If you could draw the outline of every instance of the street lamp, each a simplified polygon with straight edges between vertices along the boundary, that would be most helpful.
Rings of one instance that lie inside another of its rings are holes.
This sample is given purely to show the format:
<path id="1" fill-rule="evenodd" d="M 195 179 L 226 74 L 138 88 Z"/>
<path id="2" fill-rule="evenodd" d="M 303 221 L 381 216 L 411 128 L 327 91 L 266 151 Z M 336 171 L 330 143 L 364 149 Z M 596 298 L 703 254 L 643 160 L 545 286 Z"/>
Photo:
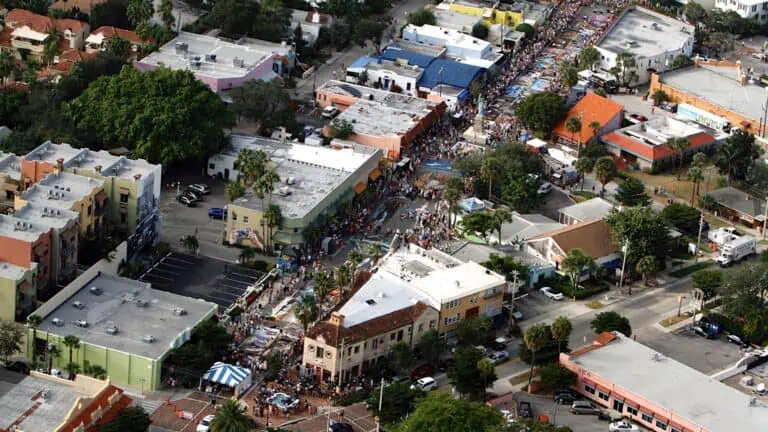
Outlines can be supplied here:
<path id="1" fill-rule="evenodd" d="M 623 258 L 621 270 L 621 274 L 619 283 L 618 287 L 620 292 L 623 285 L 625 270 L 629 248 L 630 241 L 627 239 L 624 244 L 623 248 Z M 631 295 L 631 286 L 630 284 L 629 291 L 629 295 Z"/>
<path id="2" fill-rule="evenodd" d="M 442 90 L 443 72 L 444 68 L 442 66 L 439 71 L 439 76 L 440 78 L 438 86 L 439 88 L 439 96 L 442 97 Z"/>

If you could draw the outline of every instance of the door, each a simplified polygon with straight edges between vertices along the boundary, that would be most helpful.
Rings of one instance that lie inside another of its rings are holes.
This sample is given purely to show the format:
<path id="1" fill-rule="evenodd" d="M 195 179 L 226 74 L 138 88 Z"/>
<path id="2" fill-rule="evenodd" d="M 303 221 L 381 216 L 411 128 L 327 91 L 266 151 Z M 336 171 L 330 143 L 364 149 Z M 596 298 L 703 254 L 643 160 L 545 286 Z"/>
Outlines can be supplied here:
<path id="1" fill-rule="evenodd" d="M 228 168 L 225 168 L 224 173 L 224 180 L 228 181 L 230 173 Z"/>
<path id="2" fill-rule="evenodd" d="M 623 401 L 615 400 L 613 402 L 613 409 L 618 412 L 621 413 L 623 413 L 623 405 L 624 407 Z"/>
<path id="3" fill-rule="evenodd" d="M 467 310 L 465 314 L 465 318 L 468 319 L 473 317 L 479 315 L 479 306 Z"/>

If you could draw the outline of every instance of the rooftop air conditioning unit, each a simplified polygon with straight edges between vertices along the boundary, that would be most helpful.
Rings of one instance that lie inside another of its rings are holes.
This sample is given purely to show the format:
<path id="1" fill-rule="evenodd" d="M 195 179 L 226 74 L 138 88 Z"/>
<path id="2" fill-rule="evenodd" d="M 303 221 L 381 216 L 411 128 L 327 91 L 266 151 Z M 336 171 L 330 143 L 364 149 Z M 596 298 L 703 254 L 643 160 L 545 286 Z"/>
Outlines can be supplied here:
<path id="1" fill-rule="evenodd" d="M 177 316 L 182 316 L 187 314 L 187 312 L 184 308 L 176 307 L 177 308 L 173 308 L 173 314 Z"/>
<path id="2" fill-rule="evenodd" d="M 74 323 L 79 327 L 83 328 L 87 328 L 88 326 L 88 322 L 85 320 L 78 320 Z"/>
<path id="3" fill-rule="evenodd" d="M 64 321 L 61 319 L 57 318 L 53 318 L 52 321 L 53 324 L 58 327 L 62 327 L 64 325 Z"/>
<path id="4" fill-rule="evenodd" d="M 152 343 L 156 340 L 155 339 L 153 335 L 146 334 L 142 339 L 144 342 L 148 343 Z"/>
<path id="5" fill-rule="evenodd" d="M 106 329 L 107 334 L 114 335 L 118 333 L 118 326 L 113 323 L 110 324 L 109 323 Z"/>
<path id="6" fill-rule="evenodd" d="M 296 180 L 294 177 L 287 177 L 286 180 L 286 184 L 290 185 L 294 185 Z"/>
<path id="7" fill-rule="evenodd" d="M 83 309 L 85 308 L 85 304 L 82 302 L 78 301 L 74 301 L 73 304 L 73 306 L 77 309 Z"/>
<path id="8" fill-rule="evenodd" d="M 145 300 L 141 299 L 138 299 L 136 302 L 137 307 L 147 307 L 149 303 Z"/>
<path id="9" fill-rule="evenodd" d="M 91 286 L 89 289 L 90 293 L 94 295 L 101 295 L 103 291 L 102 290 L 101 288 L 95 286 Z"/>

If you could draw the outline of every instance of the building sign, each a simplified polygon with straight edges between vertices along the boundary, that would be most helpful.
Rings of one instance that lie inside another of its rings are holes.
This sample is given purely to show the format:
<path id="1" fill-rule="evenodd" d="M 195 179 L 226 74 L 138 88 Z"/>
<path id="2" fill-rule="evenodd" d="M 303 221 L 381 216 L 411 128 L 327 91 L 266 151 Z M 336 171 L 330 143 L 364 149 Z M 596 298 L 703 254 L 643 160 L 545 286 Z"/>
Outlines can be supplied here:
<path id="1" fill-rule="evenodd" d="M 724 117 L 717 116 L 705 111 L 688 104 L 679 104 L 677 110 L 677 117 L 683 119 L 692 121 L 718 131 L 722 130 L 729 123 Z"/>

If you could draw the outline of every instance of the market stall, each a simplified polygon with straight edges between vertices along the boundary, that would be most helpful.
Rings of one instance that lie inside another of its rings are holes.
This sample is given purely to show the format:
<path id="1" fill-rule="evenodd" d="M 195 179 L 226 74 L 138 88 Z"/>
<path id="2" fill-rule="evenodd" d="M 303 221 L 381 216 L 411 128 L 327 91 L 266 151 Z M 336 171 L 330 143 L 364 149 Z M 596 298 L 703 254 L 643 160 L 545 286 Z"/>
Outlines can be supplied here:
<path id="1" fill-rule="evenodd" d="M 203 375 L 203 379 L 209 385 L 219 385 L 231 388 L 237 398 L 251 387 L 252 381 L 252 374 L 249 369 L 221 362 L 217 362 Z"/>

